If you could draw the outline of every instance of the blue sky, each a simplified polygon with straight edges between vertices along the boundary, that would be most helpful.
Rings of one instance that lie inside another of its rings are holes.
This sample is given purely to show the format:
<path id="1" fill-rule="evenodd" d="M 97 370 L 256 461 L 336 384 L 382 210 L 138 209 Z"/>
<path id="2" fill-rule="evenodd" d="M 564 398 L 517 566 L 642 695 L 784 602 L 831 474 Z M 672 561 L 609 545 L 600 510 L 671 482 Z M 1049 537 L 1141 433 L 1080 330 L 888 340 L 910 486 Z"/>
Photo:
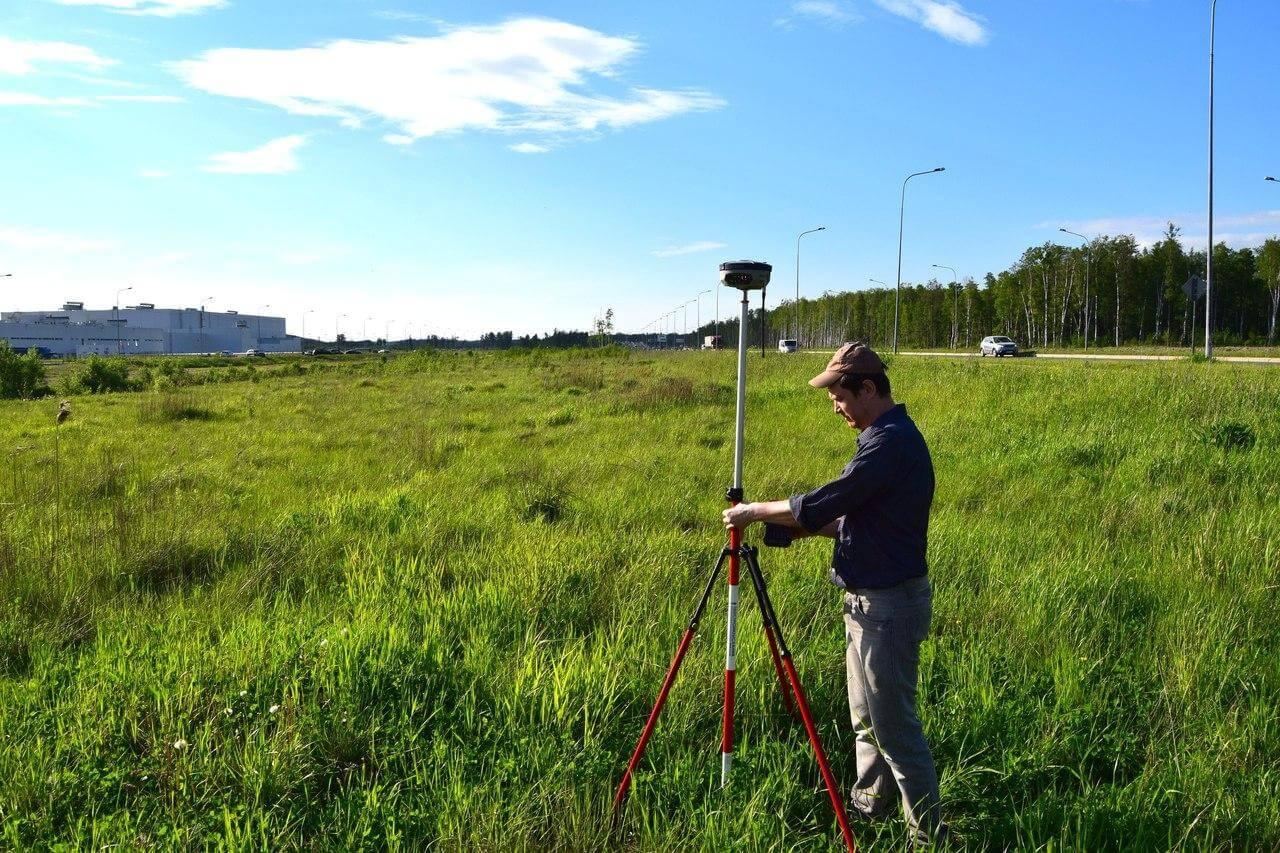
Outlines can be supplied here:
<path id="1" fill-rule="evenodd" d="M 914 179 L 909 186 L 903 279 L 925 281 L 944 263 L 975 279 L 1008 266 L 1026 246 L 1058 237 L 1057 226 L 1153 239 L 1168 218 L 1179 222 L 1192 246 L 1204 238 L 1208 3 L 1185 0 L 819 0 L 745 3 L 415 2 L 404 0 L 13 0 L 0 8 L 0 274 L 0 308 L 38 310 L 72 299 L 109 307 L 119 287 L 134 287 L 122 300 L 196 306 L 279 313 L 310 334 L 444 334 L 586 328 L 602 307 L 613 307 L 621 330 L 634 331 L 714 285 L 718 261 L 749 256 L 775 263 L 774 304 L 794 293 L 795 235 L 820 224 L 829 230 L 804 237 L 802 293 L 855 289 L 895 275 L 899 192 L 904 175 L 942 164 L 948 171 Z M 1242 246 L 1280 232 L 1280 172 L 1280 5 L 1272 0 L 1230 0 L 1218 9 L 1216 236 Z M 711 294 L 701 298 L 703 320 L 715 310 Z"/>

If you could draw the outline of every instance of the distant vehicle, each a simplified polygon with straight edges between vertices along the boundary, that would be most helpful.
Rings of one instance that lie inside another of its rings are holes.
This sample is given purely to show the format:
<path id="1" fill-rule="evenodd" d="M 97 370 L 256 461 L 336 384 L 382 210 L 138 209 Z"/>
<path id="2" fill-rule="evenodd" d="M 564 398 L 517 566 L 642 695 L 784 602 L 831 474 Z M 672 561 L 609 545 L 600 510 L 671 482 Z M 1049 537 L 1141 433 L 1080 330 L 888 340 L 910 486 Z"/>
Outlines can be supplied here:
<path id="1" fill-rule="evenodd" d="M 388 354 L 390 350 L 384 349 L 379 349 L 378 351 L 377 349 L 377 354 Z"/>
<path id="2" fill-rule="evenodd" d="M 361 354 L 363 351 L 359 349 L 354 349 L 350 349 L 342 350 L 340 354 L 349 355 L 354 355 Z"/>
<path id="3" fill-rule="evenodd" d="M 705 336 L 702 348 L 704 349 L 718 349 L 721 347 L 722 339 L 720 335 L 708 335 L 710 336 Z"/>
<path id="4" fill-rule="evenodd" d="M 1019 349 L 1013 340 L 1005 336 L 988 336 L 983 339 L 980 345 L 980 355 L 984 357 L 989 355 L 994 357 L 1007 356 L 1016 356 Z"/>
<path id="5" fill-rule="evenodd" d="M 244 356 L 247 357 L 264 357 L 266 354 L 262 351 L 252 348 L 245 351 Z"/>
<path id="6" fill-rule="evenodd" d="M 794 353 L 798 352 L 798 341 L 794 339 L 781 339 L 778 343 L 778 351 L 781 353 Z"/>
<path id="7" fill-rule="evenodd" d="M 306 351 L 304 355 L 313 356 L 317 356 L 339 354 L 336 350 L 325 348 L 315 348 Z"/>
<path id="8" fill-rule="evenodd" d="M 231 356 L 233 354 L 227 350 L 222 350 L 217 353 L 218 356 L 227 357 Z"/>

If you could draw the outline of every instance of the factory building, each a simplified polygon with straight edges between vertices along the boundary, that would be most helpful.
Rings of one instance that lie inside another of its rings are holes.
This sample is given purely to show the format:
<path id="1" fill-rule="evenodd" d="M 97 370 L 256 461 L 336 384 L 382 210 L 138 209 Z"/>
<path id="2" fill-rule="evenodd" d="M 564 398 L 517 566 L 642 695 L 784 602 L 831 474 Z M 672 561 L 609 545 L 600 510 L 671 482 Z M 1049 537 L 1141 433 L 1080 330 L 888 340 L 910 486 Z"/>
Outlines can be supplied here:
<path id="1" fill-rule="evenodd" d="M 268 352 L 299 352 L 302 339 L 286 334 L 285 318 L 240 314 L 234 311 L 214 312 L 197 309 L 159 309 L 147 303 L 115 309 L 85 309 L 83 303 L 69 301 L 57 312 L 0 312 L 0 340 L 8 340 L 14 350 L 43 349 L 55 355 L 174 354 L 241 352 L 252 349 Z"/>

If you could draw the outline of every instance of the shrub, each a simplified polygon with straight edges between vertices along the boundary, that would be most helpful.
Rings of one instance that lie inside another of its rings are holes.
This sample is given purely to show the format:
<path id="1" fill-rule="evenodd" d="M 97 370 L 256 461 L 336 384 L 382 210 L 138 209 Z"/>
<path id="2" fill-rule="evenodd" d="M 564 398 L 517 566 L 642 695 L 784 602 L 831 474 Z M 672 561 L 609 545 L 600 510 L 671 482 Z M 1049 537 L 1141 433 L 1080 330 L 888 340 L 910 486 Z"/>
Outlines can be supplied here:
<path id="1" fill-rule="evenodd" d="M 20 355 L 14 352 L 7 341 L 0 341 L 0 399 L 30 399 L 48 393 L 44 366 L 36 350 L 28 350 L 26 354 Z"/>
<path id="2" fill-rule="evenodd" d="M 129 379 L 129 365 L 123 357 L 105 358 L 93 354 L 77 372 L 68 375 L 64 383 L 64 390 L 70 393 L 89 393 L 93 394 L 135 390 Z"/>

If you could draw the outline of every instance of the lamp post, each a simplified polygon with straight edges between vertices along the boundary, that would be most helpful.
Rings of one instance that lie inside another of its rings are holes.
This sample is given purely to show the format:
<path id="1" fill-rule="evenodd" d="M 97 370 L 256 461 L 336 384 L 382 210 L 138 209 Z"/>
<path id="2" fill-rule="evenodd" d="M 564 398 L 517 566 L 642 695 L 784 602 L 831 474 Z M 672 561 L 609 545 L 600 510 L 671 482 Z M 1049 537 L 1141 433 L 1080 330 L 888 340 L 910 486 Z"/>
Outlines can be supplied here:
<path id="1" fill-rule="evenodd" d="M 1086 252 L 1086 272 L 1084 318 L 1084 347 L 1087 351 L 1089 339 L 1089 306 L 1090 274 L 1092 247 L 1090 239 L 1081 234 L 1061 227 L 1060 232 L 1078 237 L 1084 241 Z"/>
<path id="2" fill-rule="evenodd" d="M 945 167 L 938 167 L 934 169 L 910 174 L 903 181 L 900 205 L 900 222 L 897 273 L 897 282 L 895 292 L 893 338 L 893 353 L 898 354 L 899 325 L 902 253 L 906 186 L 910 179 L 917 176 L 945 171 Z"/>
<path id="3" fill-rule="evenodd" d="M 339 334 L 339 320 L 349 316 L 345 313 L 335 315 L 335 344 L 337 343 Z"/>
<path id="4" fill-rule="evenodd" d="M 799 337 L 800 319 L 800 298 L 799 294 L 800 284 L 800 242 L 802 237 L 810 233 L 826 230 L 824 225 L 802 232 L 797 236 L 796 243 L 796 261 L 795 270 L 796 280 L 795 284 L 796 288 L 795 337 L 797 343 L 797 349 L 800 349 Z"/>
<path id="5" fill-rule="evenodd" d="M 133 290 L 133 285 L 117 290 L 114 307 L 115 316 L 114 321 L 117 332 L 117 356 L 121 355 L 121 336 L 120 327 L 121 323 L 119 313 L 119 305 L 120 297 L 123 292 L 127 292 Z"/>
<path id="6" fill-rule="evenodd" d="M 371 319 L 376 319 L 372 315 L 365 318 L 362 322 L 362 342 L 367 342 L 367 322 Z"/>
<path id="7" fill-rule="evenodd" d="M 306 336 L 306 316 L 311 313 L 314 313 L 315 309 L 307 309 L 302 316 L 302 338 L 305 342 Z"/>
<path id="8" fill-rule="evenodd" d="M 264 304 L 259 309 L 259 313 L 257 317 L 257 322 L 256 347 L 260 349 L 261 347 L 261 325 L 262 313 L 269 309 L 272 306 L 269 304 Z"/>
<path id="9" fill-rule="evenodd" d="M 208 296 L 200 303 L 199 326 L 199 340 L 201 352 L 207 352 L 207 340 L 204 331 L 204 322 L 205 306 L 209 303 L 215 300 L 215 296 Z"/>
<path id="10" fill-rule="evenodd" d="M 1211 17 L 1209 63 L 1209 124 L 1208 147 L 1208 241 L 1206 255 L 1206 268 L 1205 355 L 1206 359 L 1212 358 L 1211 318 L 1212 314 L 1213 261 L 1214 189 L 1214 49 L 1216 22 L 1216 0 L 1211 1 Z"/>
<path id="11" fill-rule="evenodd" d="M 700 332 L 701 328 L 700 313 L 700 296 L 713 292 L 709 289 L 699 292 L 696 298 L 697 305 L 696 312 L 696 317 L 697 327 L 695 332 Z M 700 350 L 701 346 L 698 347 Z"/>
<path id="12" fill-rule="evenodd" d="M 869 282 L 879 284 L 886 288 L 888 287 L 887 282 L 872 278 L 867 279 Z"/>
<path id="13" fill-rule="evenodd" d="M 953 290 L 953 326 L 951 338 L 951 347 L 956 349 L 958 342 L 958 290 Z M 953 283 L 958 286 L 959 282 L 958 274 L 954 268 L 946 265 L 931 264 L 931 267 L 947 269 L 952 273 L 953 279 Z"/>

